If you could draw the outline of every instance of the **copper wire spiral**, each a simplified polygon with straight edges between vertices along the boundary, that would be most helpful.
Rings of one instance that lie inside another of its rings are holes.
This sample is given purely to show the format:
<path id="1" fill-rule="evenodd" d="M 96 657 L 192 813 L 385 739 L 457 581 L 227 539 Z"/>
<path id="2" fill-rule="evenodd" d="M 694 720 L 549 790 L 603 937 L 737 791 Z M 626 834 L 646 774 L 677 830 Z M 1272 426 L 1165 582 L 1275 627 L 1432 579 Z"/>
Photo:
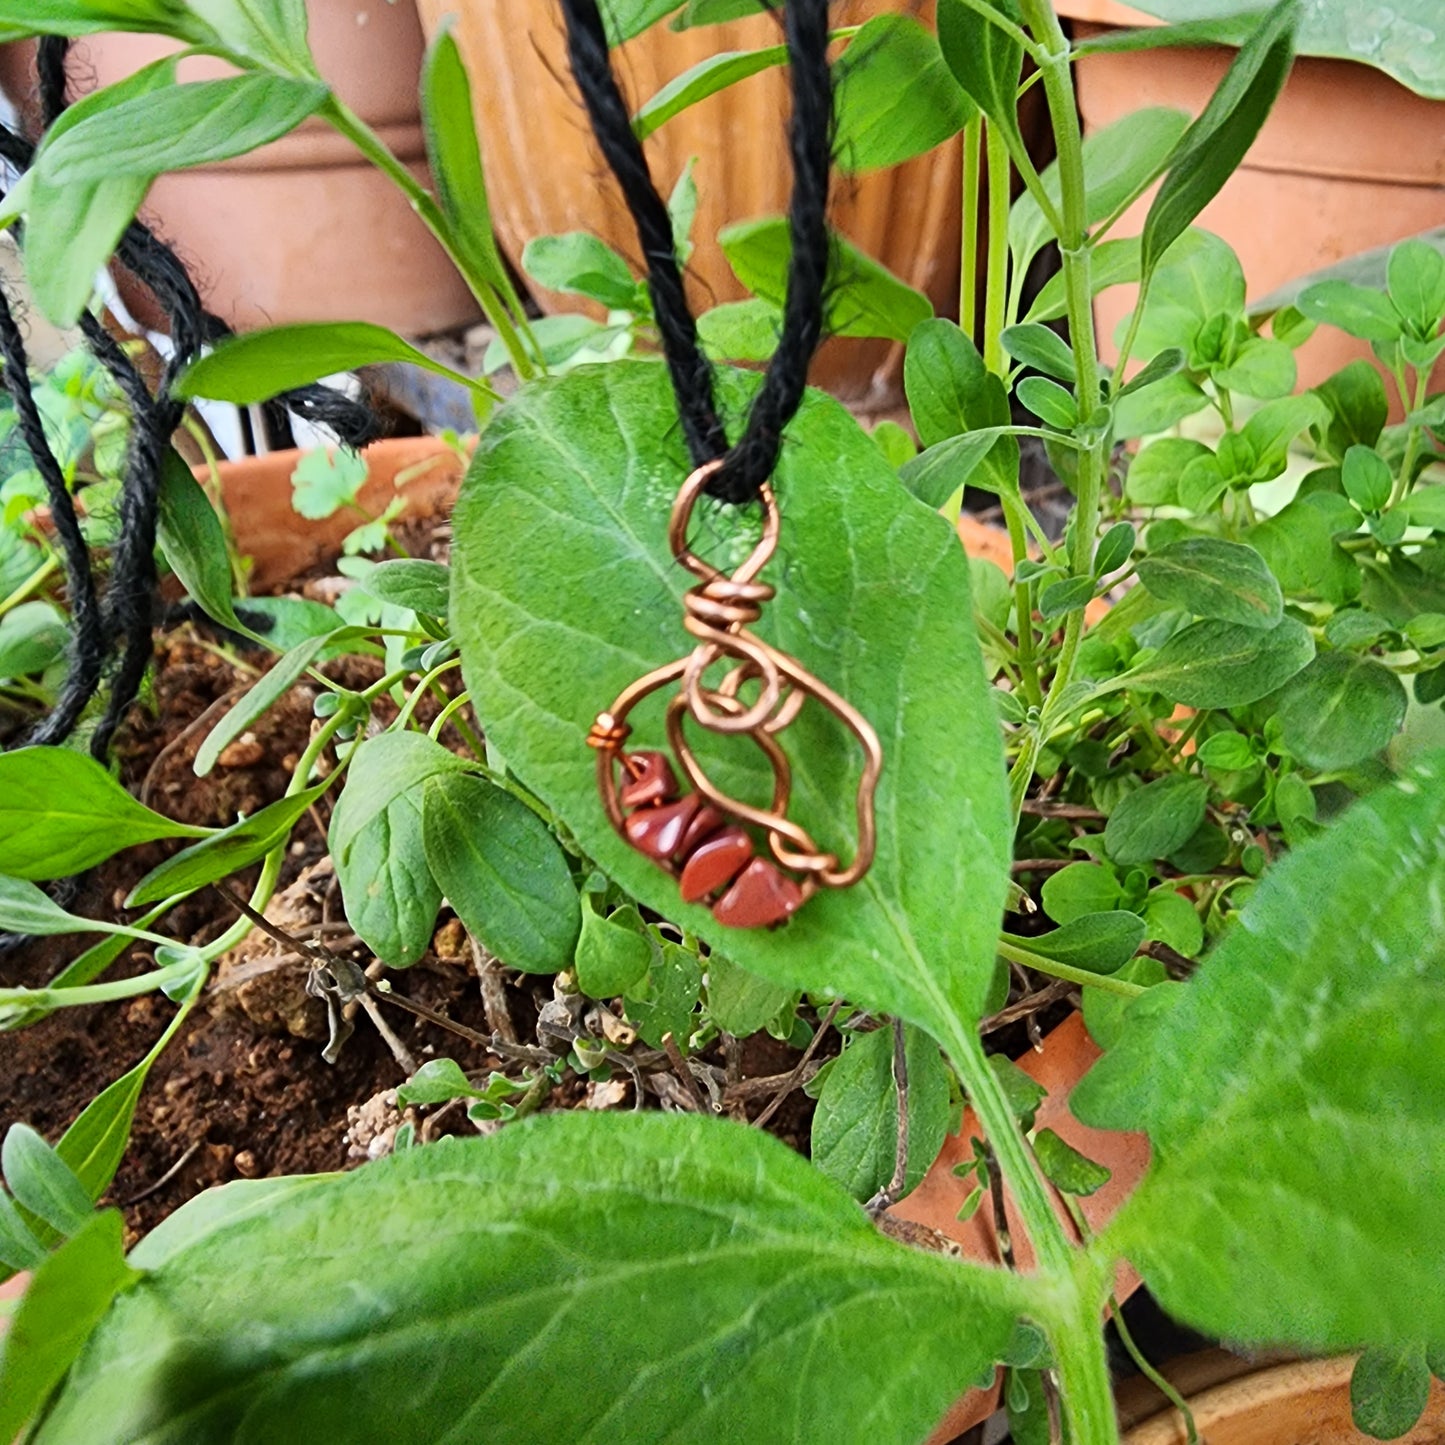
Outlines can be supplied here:
<path id="1" fill-rule="evenodd" d="M 587 742 L 598 751 L 598 787 L 609 818 L 620 837 L 629 838 L 619 775 L 638 777 L 637 767 L 622 749 L 632 730 L 626 718 L 641 701 L 672 682 L 681 683 L 666 709 L 666 732 L 673 757 L 700 800 L 727 819 L 763 830 L 774 862 L 797 875 L 798 904 L 819 887 L 843 888 L 857 882 L 872 864 L 876 843 L 874 797 L 883 759 L 877 734 L 860 712 L 791 657 L 749 631 L 774 593 L 772 586 L 755 580 L 776 549 L 781 524 L 772 488 L 765 483 L 758 494 L 764 510 L 763 532 L 752 552 L 730 576 L 697 557 L 688 547 L 687 532 L 697 499 L 720 462 L 711 462 L 693 472 L 682 485 L 672 508 L 668 537 L 677 562 L 701 580 L 684 595 L 684 628 L 698 641 L 691 653 L 649 673 L 628 686 L 594 722 Z M 856 795 L 857 846 L 853 861 L 844 867 L 834 853 L 822 851 L 804 827 L 787 817 L 792 787 L 791 766 L 777 737 L 793 722 L 810 697 L 833 713 L 857 737 L 864 758 Z M 770 807 L 761 808 L 731 797 L 710 782 L 687 739 L 684 726 L 689 719 L 712 734 L 751 736 L 768 759 L 775 779 Z M 704 685 L 705 673 L 725 658 L 736 663 L 716 687 Z M 655 861 L 677 875 L 687 859 L 655 855 Z M 759 696 L 747 703 L 740 695 L 744 685 L 757 682 Z"/>

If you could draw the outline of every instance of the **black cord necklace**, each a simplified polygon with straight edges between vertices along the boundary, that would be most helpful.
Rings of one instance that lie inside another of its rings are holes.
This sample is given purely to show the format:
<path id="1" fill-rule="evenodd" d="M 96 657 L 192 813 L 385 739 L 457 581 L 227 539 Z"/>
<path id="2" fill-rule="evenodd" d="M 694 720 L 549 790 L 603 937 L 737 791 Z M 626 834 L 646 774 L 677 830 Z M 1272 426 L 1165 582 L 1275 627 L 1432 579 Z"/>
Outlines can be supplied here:
<path id="1" fill-rule="evenodd" d="M 668 538 L 677 562 L 699 579 L 684 597 L 684 627 L 697 641 L 691 653 L 634 681 L 595 721 L 587 740 L 598 752 L 598 788 L 611 823 L 621 837 L 677 878 L 683 901 L 708 905 L 718 922 L 739 928 L 784 923 L 817 889 L 850 887 L 869 870 L 875 848 L 874 795 L 883 757 L 875 731 L 860 713 L 801 664 L 750 630 L 775 589 L 757 579 L 775 549 L 781 522 L 771 484 L 784 430 L 803 400 L 809 363 L 820 339 L 829 247 L 826 213 L 833 129 L 826 0 L 788 0 L 783 13 L 794 104 L 788 139 L 795 175 L 789 214 L 792 248 L 781 338 L 735 445 L 729 446 L 714 401 L 712 377 L 687 303 L 667 208 L 656 188 L 611 67 L 597 0 L 562 0 L 571 64 L 604 155 L 620 183 L 641 240 L 655 316 L 694 470 L 683 483 L 672 509 Z M 834 714 L 858 739 L 864 760 L 856 798 L 857 844 L 851 864 L 823 848 L 788 814 L 792 773 L 779 738 L 810 698 Z M 749 558 L 727 576 L 689 550 L 688 531 L 693 508 L 704 493 L 737 506 L 757 500 L 764 510 L 763 535 Z M 763 808 L 725 794 L 707 776 L 685 733 L 688 721 L 713 734 L 750 736 L 766 757 L 774 775 L 771 802 Z M 624 751 L 632 709 L 659 689 L 679 685 L 665 708 L 668 750 Z M 727 669 L 715 684 L 704 679 L 717 664 Z"/>

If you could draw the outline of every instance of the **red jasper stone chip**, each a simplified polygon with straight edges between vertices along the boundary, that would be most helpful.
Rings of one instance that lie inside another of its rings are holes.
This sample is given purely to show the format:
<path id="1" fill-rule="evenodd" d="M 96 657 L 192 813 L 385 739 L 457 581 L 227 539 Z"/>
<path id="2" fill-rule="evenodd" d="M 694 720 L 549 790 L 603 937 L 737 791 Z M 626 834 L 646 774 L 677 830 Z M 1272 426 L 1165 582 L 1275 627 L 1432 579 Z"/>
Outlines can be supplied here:
<path id="1" fill-rule="evenodd" d="M 752 842 L 745 830 L 737 825 L 723 829 L 688 855 L 679 880 L 679 890 L 684 902 L 698 902 L 733 880 L 752 856 Z"/>
<path id="2" fill-rule="evenodd" d="M 677 801 L 655 807 L 641 808 L 627 816 L 624 822 L 624 831 L 629 842 L 641 852 L 658 862 L 668 863 L 679 851 L 684 839 L 700 808 L 700 801 L 695 794 L 688 794 Z"/>
<path id="3" fill-rule="evenodd" d="M 727 820 L 720 811 L 708 804 L 703 804 L 686 830 L 678 851 L 683 860 L 689 858 L 696 849 L 726 824 Z"/>
<path id="4" fill-rule="evenodd" d="M 781 872 L 770 859 L 755 858 L 712 908 L 715 918 L 725 926 L 741 928 L 767 927 L 786 920 L 803 903 L 803 894 L 798 884 Z"/>
<path id="5" fill-rule="evenodd" d="M 620 790 L 620 801 L 623 808 L 649 807 L 675 799 L 679 788 L 668 757 L 660 751 L 638 751 L 629 755 L 624 764 L 629 775 Z"/>

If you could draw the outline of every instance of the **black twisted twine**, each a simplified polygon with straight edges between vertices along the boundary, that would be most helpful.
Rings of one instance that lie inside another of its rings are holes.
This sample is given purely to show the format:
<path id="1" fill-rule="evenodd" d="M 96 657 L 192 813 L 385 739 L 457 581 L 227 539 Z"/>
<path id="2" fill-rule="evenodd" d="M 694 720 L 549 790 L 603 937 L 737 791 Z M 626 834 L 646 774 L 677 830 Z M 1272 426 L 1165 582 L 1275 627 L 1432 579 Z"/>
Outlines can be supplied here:
<path id="1" fill-rule="evenodd" d="M 162 470 L 171 439 L 182 420 L 185 405 L 171 394 L 177 377 L 204 347 L 231 334 L 224 321 L 206 312 L 193 282 L 175 253 L 141 221 L 133 220 L 117 247 L 116 260 L 152 294 L 168 322 L 174 349 L 153 392 L 120 345 L 94 316 L 84 315 L 80 325 L 85 342 L 125 396 L 131 412 L 129 445 L 120 492 L 120 525 L 103 602 L 99 599 L 92 563 L 62 471 L 49 444 L 32 394 L 26 347 L 10 301 L 0 287 L 0 355 L 4 384 L 15 406 L 19 433 L 44 483 L 65 571 L 72 625 L 67 674 L 54 708 L 24 739 L 28 744 L 56 744 L 70 735 L 111 670 L 109 699 L 90 742 L 93 755 L 104 758 L 117 726 L 138 694 L 151 657 L 156 579 L 154 563 Z M 368 408 L 327 387 L 311 384 L 277 399 L 296 414 L 328 426 L 345 444 L 358 447 L 378 434 L 377 419 Z M 43 125 L 48 128 L 66 110 L 66 38 L 45 37 L 38 43 L 36 66 Z M 0 158 L 21 174 L 33 163 L 37 145 L 19 133 L 0 125 Z"/>
<path id="2" fill-rule="evenodd" d="M 784 430 L 803 400 L 809 364 L 821 338 L 830 246 L 826 217 L 831 159 L 833 115 L 826 0 L 787 0 L 783 13 L 793 99 L 789 141 L 794 178 L 789 214 L 792 247 L 781 336 L 739 440 L 730 450 L 714 399 L 711 369 L 698 344 L 696 324 L 687 303 L 668 210 L 656 188 L 611 64 L 606 35 L 596 0 L 562 0 L 571 66 L 603 155 L 618 180 L 635 224 L 646 263 L 655 319 L 676 396 L 684 434 L 695 466 L 723 457 L 723 464 L 705 489 L 710 495 L 736 505 L 751 501 L 775 468 Z"/>

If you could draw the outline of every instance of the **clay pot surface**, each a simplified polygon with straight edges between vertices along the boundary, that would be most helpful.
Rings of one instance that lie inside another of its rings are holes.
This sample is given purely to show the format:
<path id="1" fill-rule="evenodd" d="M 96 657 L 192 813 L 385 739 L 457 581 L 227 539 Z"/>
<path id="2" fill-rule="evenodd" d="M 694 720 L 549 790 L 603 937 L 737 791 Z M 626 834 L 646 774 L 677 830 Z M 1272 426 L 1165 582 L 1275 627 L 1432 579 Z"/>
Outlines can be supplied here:
<path id="1" fill-rule="evenodd" d="M 1280 97 L 1244 162 L 1195 222 L 1227 240 L 1241 259 L 1252 301 L 1291 281 L 1357 254 L 1445 224 L 1445 103 L 1423 99 L 1383 73 L 1361 63 L 1321 57 L 1299 56 Z M 1086 56 L 1076 66 L 1079 100 L 1087 132 L 1097 131 L 1144 106 L 1168 105 L 1199 115 L 1235 54 L 1222 46 Z M 1313 386 L 1357 357 L 1373 359 L 1369 345 L 1322 325 L 1298 353 L 1300 388 Z M 1074 18 L 1076 39 L 1104 34 L 1117 25 L 1159 23 L 1110 0 L 1058 0 L 1059 14 Z M 1115 330 L 1134 304 L 1135 286 L 1109 288 L 1095 301 L 1101 350 L 1107 360 L 1116 355 Z M 1151 193 L 1128 209 L 1111 234 L 1120 238 L 1141 232 Z M 1437 371 L 1435 385 L 1445 384 L 1445 372 Z"/>
<path id="2" fill-rule="evenodd" d="M 1366 1439 L 1352 1424 L 1349 1390 L 1354 1356 L 1342 1356 L 1319 1360 L 1290 1361 L 1250 1372 L 1187 1395 L 1200 1437 L 1213 1445 L 1353 1445 Z M 1172 1408 L 1166 1408 L 1124 1434 L 1125 1445 L 1186 1445 L 1187 1436 L 1181 1419 Z M 1438 1445 L 1445 1440 L 1445 1386 L 1432 1379 L 1428 1406 L 1419 1424 L 1398 1439 L 1404 1445 Z M 1192 1357 L 1165 1371 L 1175 1385 L 1188 1393 L 1190 1369 L 1217 1367 L 1217 1351 L 1204 1356 Z"/>
<path id="3" fill-rule="evenodd" d="M 562 20 L 553 0 L 417 0 L 422 20 L 431 33 L 451 14 L 469 72 L 497 233 L 514 263 L 531 237 L 580 230 L 596 233 L 641 269 L 636 233 L 617 186 L 597 149 L 567 65 Z M 655 184 L 665 196 L 692 156 L 700 199 L 688 272 L 694 310 L 745 297 L 714 238 L 722 225 L 785 211 L 792 182 L 784 133 L 789 104 L 785 71 L 773 67 L 705 100 L 665 124 L 646 144 Z M 832 219 L 838 230 L 949 313 L 956 307 L 959 280 L 961 144 L 955 139 L 896 168 L 856 177 L 834 176 Z M 782 36 L 773 17 L 761 17 L 674 33 L 665 20 L 621 47 L 614 64 L 634 109 L 690 66 L 714 54 L 779 44 Z M 814 368 L 814 382 L 872 411 L 896 402 L 903 346 L 885 340 L 838 339 L 826 344 Z M 874 14 L 906 9 L 932 24 L 932 3 L 916 0 L 899 7 L 879 0 L 842 0 L 831 17 L 836 26 L 859 23 Z M 580 299 L 532 288 L 548 311 L 585 309 Z"/>
<path id="4" fill-rule="evenodd" d="M 479 313 L 462 279 L 396 187 L 326 123 L 314 117 L 280 140 L 228 162 L 171 173 L 158 178 L 141 210 L 191 267 L 208 305 L 237 329 L 305 321 L 370 320 L 416 337 L 472 322 Z M 310 43 L 321 73 L 419 179 L 427 180 L 425 149 L 416 95 L 425 43 L 413 5 L 403 0 L 309 0 Z M 178 46 L 160 37 L 109 32 L 77 40 L 68 63 L 74 91 L 113 83 Z M 180 77 L 190 81 L 231 73 L 221 61 L 196 56 L 182 63 Z"/>
<path id="5" fill-rule="evenodd" d="M 218 464 L 219 484 L 238 550 L 254 561 L 249 583 L 257 593 L 289 583 L 340 552 L 342 541 L 362 520 L 347 508 L 321 521 L 304 519 L 292 508 L 292 474 L 304 453 L 288 450 Z M 402 518 L 446 515 L 455 499 L 466 467 L 453 450 L 439 439 L 426 437 L 383 440 L 363 449 L 369 475 L 358 497 L 358 504 L 371 515 L 379 515 L 395 494 L 398 476 L 404 479 L 401 491 L 408 501 Z M 203 484 L 209 481 L 209 469 L 202 467 L 194 471 Z"/>

